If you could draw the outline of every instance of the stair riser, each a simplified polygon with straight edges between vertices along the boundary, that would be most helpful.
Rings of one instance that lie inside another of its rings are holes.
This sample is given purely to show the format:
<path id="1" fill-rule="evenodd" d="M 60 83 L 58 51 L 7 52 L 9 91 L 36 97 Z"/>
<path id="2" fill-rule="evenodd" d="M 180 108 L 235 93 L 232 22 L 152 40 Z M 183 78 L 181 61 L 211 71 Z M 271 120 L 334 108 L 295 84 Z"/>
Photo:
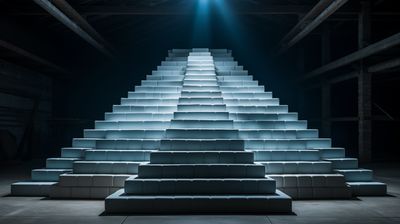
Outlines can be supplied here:
<path id="1" fill-rule="evenodd" d="M 165 121 L 171 120 L 173 117 L 173 113 L 163 114 L 149 114 L 143 113 L 139 114 L 115 113 L 106 113 L 105 116 L 105 120 L 108 121 L 150 121 L 154 120 Z"/>
<path id="2" fill-rule="evenodd" d="M 149 161 L 150 159 L 150 153 L 148 150 L 147 152 L 143 151 L 130 151 L 126 150 L 122 151 L 116 150 L 89 150 L 85 152 L 85 160 L 94 161 Z"/>
<path id="3" fill-rule="evenodd" d="M 230 139 L 239 139 L 238 131 L 232 130 L 192 130 L 184 129 L 180 130 L 176 129 L 167 129 L 166 134 L 167 135 L 165 135 L 167 139 Z"/>
<path id="4" fill-rule="evenodd" d="M 160 151 L 200 151 L 204 150 L 211 151 L 237 151 L 244 150 L 244 145 L 242 140 L 212 140 L 208 141 L 204 140 L 200 141 L 190 140 L 161 140 Z"/>
<path id="5" fill-rule="evenodd" d="M 279 106 L 259 106 L 261 107 L 253 106 L 229 106 L 227 107 L 227 111 L 232 112 L 246 112 L 257 113 L 261 113 L 265 112 L 270 113 L 276 112 L 277 113 L 287 113 L 288 111 L 288 107 L 286 106 L 281 105 Z"/>
<path id="6" fill-rule="evenodd" d="M 230 113 L 229 118 L 233 120 L 273 120 L 292 121 L 296 121 L 298 120 L 297 115 L 296 113 L 284 114 L 255 114 L 257 113 L 252 114 L 248 113 L 249 114 L 240 114 Z"/>
<path id="7" fill-rule="evenodd" d="M 189 113 L 181 112 L 175 112 L 174 115 L 174 119 L 189 119 L 193 120 L 200 119 L 212 119 L 216 120 L 223 119 L 229 119 L 229 113 L 227 112 L 187 112 Z"/>
<path id="8" fill-rule="evenodd" d="M 109 130 L 100 130 L 93 129 L 89 130 L 85 130 L 84 133 L 84 137 L 87 138 L 96 138 L 115 139 L 161 139 L 165 137 L 165 130 L 113 130 L 115 131 Z"/>
<path id="9" fill-rule="evenodd" d="M 318 138 L 318 131 L 314 130 L 245 130 L 243 129 L 239 131 L 239 135 L 241 139 L 294 139 L 313 138 Z"/>
<path id="10" fill-rule="evenodd" d="M 267 163 L 262 162 L 266 167 L 266 174 L 311 174 L 330 173 L 332 172 L 332 168 L 330 163 L 322 162 L 297 162 L 299 163 L 292 162 L 294 163 L 286 162 L 265 162 Z"/>
<path id="11" fill-rule="evenodd" d="M 117 106 L 113 106 L 113 112 L 147 112 L 151 113 L 160 112 L 173 112 L 177 110 L 177 106 L 176 105 L 174 106 L 123 106 L 119 105 Z"/>
<path id="12" fill-rule="evenodd" d="M 159 164 L 232 164 L 236 164 L 241 163 L 239 164 L 254 163 L 254 158 L 253 153 L 249 152 L 164 152 L 158 151 L 160 152 L 155 152 L 150 154 L 150 163 Z"/>
<path id="13" fill-rule="evenodd" d="M 149 164 L 139 166 L 139 170 L 138 175 L 139 178 L 265 178 L 265 167 L 262 165 L 236 165 L 232 164 L 228 165 L 220 164 L 222 165 L 198 165 L 200 164 L 192 165 L 178 165 L 174 166 L 170 165 L 153 165 Z"/>
<path id="14" fill-rule="evenodd" d="M 274 150 L 271 150 L 267 151 L 255 151 L 254 153 L 254 157 L 255 161 L 316 161 L 320 160 L 319 154 L 317 150 L 312 151 L 310 150 L 305 150 L 301 151 L 293 150 L 280 151 Z"/>
<path id="15" fill-rule="evenodd" d="M 134 163 L 122 162 L 116 163 L 118 162 L 110 163 L 100 162 L 96 163 L 84 162 L 78 162 L 80 163 L 75 162 L 73 166 L 73 172 L 76 174 L 136 174 L 138 173 L 138 169 L 139 163 Z"/>
<path id="16" fill-rule="evenodd" d="M 246 149 L 309 149 L 327 147 L 331 147 L 331 143 L 330 139 L 325 140 L 321 139 L 309 140 L 303 139 L 300 139 L 296 140 L 244 140 Z"/>
<path id="17" fill-rule="evenodd" d="M 248 194 L 252 195 L 257 194 L 274 194 L 276 189 L 275 185 L 275 181 L 267 179 L 257 180 L 219 180 L 196 181 L 174 180 L 146 180 L 140 179 L 138 180 L 127 180 L 125 183 L 125 191 L 127 194 L 142 195 L 211 195 L 222 194 L 226 195 L 231 194 Z"/>

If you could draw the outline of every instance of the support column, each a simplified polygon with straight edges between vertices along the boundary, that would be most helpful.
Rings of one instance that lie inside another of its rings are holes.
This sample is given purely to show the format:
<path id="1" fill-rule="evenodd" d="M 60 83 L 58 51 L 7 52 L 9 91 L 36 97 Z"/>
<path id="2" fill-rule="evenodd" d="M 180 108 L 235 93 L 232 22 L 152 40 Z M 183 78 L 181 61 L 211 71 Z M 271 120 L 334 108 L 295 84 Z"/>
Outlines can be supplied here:
<path id="1" fill-rule="evenodd" d="M 331 86 L 329 82 L 325 80 L 323 80 L 323 82 L 321 86 L 321 136 L 324 137 L 330 137 L 331 135 Z"/>
<path id="2" fill-rule="evenodd" d="M 358 127 L 358 149 L 359 158 L 361 162 L 371 162 L 372 146 L 372 120 L 371 122 L 372 115 L 372 96 L 371 92 L 372 90 L 371 75 L 368 71 L 363 61 L 360 61 L 359 67 L 358 82 L 358 120 L 359 118 Z M 361 4 L 362 5 L 360 15 L 359 13 L 358 34 L 358 46 L 360 49 L 366 46 L 370 43 L 370 1 L 362 1 Z"/>
<path id="3" fill-rule="evenodd" d="M 361 162 L 371 162 L 372 126 L 372 120 L 371 122 L 372 114 L 371 91 L 372 91 L 371 86 L 371 73 L 367 72 L 365 66 L 361 65 L 358 80 L 358 117 L 359 121 L 358 126 L 359 133 L 358 134 L 358 138 L 359 158 Z"/>
<path id="4" fill-rule="evenodd" d="M 321 86 L 321 137 L 331 137 L 331 85 L 328 80 L 324 79 Z M 323 30 L 321 38 L 321 64 L 323 65 L 327 64 L 330 60 L 330 29 L 329 24 L 323 25 Z"/>

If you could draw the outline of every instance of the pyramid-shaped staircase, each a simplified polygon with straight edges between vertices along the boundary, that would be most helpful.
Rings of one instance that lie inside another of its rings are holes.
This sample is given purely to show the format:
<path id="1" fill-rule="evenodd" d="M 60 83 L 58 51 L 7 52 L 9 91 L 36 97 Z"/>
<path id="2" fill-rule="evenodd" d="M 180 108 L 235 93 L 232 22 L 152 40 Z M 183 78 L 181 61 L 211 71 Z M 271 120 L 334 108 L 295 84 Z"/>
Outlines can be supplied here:
<path id="1" fill-rule="evenodd" d="M 45 169 L 32 170 L 32 180 L 12 184 L 12 195 L 42 195 L 57 198 L 105 198 L 106 212 L 113 213 L 213 212 L 291 212 L 291 199 L 349 198 L 353 195 L 386 195 L 386 184 L 372 181 L 372 171 L 358 168 L 357 159 L 345 158 L 345 149 L 331 147 L 331 139 L 319 138 L 317 130 L 307 129 L 307 122 L 298 120 L 297 113 L 288 112 L 288 106 L 279 104 L 279 99 L 273 98 L 271 92 L 266 92 L 233 58 L 230 51 L 225 49 L 194 49 L 190 50 L 174 49 L 158 69 L 124 98 L 119 105 L 113 106 L 113 113 L 106 113 L 104 121 L 96 121 L 94 129 L 84 130 L 84 138 L 75 138 L 71 147 L 62 149 L 61 158 L 48 158 Z"/>

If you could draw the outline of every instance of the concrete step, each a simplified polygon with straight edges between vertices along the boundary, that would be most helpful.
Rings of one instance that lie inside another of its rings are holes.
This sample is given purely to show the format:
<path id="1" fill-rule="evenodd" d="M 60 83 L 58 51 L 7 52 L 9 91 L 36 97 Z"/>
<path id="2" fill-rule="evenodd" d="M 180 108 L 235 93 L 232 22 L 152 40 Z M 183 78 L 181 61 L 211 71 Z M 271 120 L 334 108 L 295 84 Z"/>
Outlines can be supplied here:
<path id="1" fill-rule="evenodd" d="M 216 85 L 217 83 L 217 79 L 216 81 L 215 76 L 213 80 L 210 76 L 210 79 L 196 79 L 193 77 L 186 78 L 189 76 L 186 76 L 184 83 L 185 87 L 187 85 L 195 85 L 199 84 L 206 85 Z"/>
<path id="2" fill-rule="evenodd" d="M 160 65 L 162 66 L 157 66 L 157 70 L 163 71 L 166 70 L 181 71 L 183 71 L 184 70 L 186 66 L 182 65 Z"/>
<path id="3" fill-rule="evenodd" d="M 255 99 L 253 98 L 260 99 L 271 99 L 272 97 L 272 92 L 263 92 L 259 93 L 247 92 L 243 92 L 239 93 L 222 93 L 222 95 L 224 98 L 225 99 Z"/>
<path id="4" fill-rule="evenodd" d="M 221 71 L 217 70 L 218 77 L 219 76 L 246 76 L 248 75 L 248 71 L 245 70 L 241 71 Z"/>
<path id="5" fill-rule="evenodd" d="M 182 88 L 182 90 L 189 91 L 218 91 L 220 87 L 216 85 L 184 85 Z"/>
<path id="6" fill-rule="evenodd" d="M 116 149 L 108 150 L 102 150 L 97 149 L 93 150 L 87 150 L 85 153 L 85 160 L 94 161 L 149 161 L 151 152 L 154 152 L 154 150 L 144 150 L 140 151 L 124 150 L 114 150 Z"/>
<path id="7" fill-rule="evenodd" d="M 232 112 L 252 112 L 256 113 L 269 112 L 277 112 L 283 113 L 288 112 L 288 106 L 286 105 L 271 106 L 273 105 L 269 106 L 227 106 L 227 111 Z"/>
<path id="8" fill-rule="evenodd" d="M 178 103 L 178 99 L 152 99 L 154 100 L 148 99 L 138 99 L 126 98 L 122 98 L 121 101 L 121 105 L 134 106 L 156 106 L 154 105 L 163 106 L 174 106 Z"/>
<path id="9" fill-rule="evenodd" d="M 343 175 L 339 174 L 327 173 L 329 174 L 275 174 L 267 175 L 272 179 L 276 180 L 276 185 L 278 188 L 301 187 L 340 187 L 346 185 L 346 182 Z"/>
<path id="10" fill-rule="evenodd" d="M 108 149 L 131 150 L 152 150 L 160 148 L 160 139 L 83 139 L 75 138 L 73 142 L 73 146 L 76 147 L 86 147 L 91 146 L 91 148 L 102 149 Z"/>
<path id="11" fill-rule="evenodd" d="M 22 182 L 18 182 L 11 184 L 11 195 L 14 196 L 48 196 L 52 187 L 58 183 L 56 182 L 44 182 L 24 181 L 20 181 Z"/>
<path id="12" fill-rule="evenodd" d="M 148 112 L 152 113 L 159 112 L 173 112 L 177 110 L 177 106 L 137 106 L 119 105 L 114 105 L 113 108 L 113 112 Z"/>
<path id="13" fill-rule="evenodd" d="M 187 62 L 186 60 L 181 60 L 183 61 L 163 61 L 162 60 L 161 65 L 165 66 L 163 65 L 168 66 L 186 66 Z"/>
<path id="14" fill-rule="evenodd" d="M 129 161 L 131 162 L 125 161 L 78 161 L 73 163 L 73 173 L 78 174 L 137 174 L 138 170 L 138 166 L 143 162 L 136 161 L 136 162 Z"/>
<path id="15" fill-rule="evenodd" d="M 246 113 L 239 113 L 235 112 L 237 113 L 229 113 L 229 118 L 235 120 L 274 120 L 293 121 L 297 121 L 298 119 L 298 114 L 296 113 L 250 113 L 252 112 Z"/>
<path id="16" fill-rule="evenodd" d="M 165 61 L 178 62 L 183 62 L 187 63 L 187 57 L 167 57 L 166 56 Z"/>
<path id="17" fill-rule="evenodd" d="M 184 75 L 184 71 L 152 71 L 152 75 L 155 76 L 161 76 L 176 75 Z"/>
<path id="18" fill-rule="evenodd" d="M 125 181 L 125 185 L 124 189 L 126 194 L 143 195 L 214 195 L 245 194 L 253 195 L 262 194 L 274 194 L 276 189 L 274 180 L 269 178 L 249 178 L 245 179 L 225 178 L 209 178 L 187 179 L 152 179 L 130 178 Z"/>
<path id="19" fill-rule="evenodd" d="M 180 95 L 179 93 L 161 93 L 141 92 L 143 93 L 135 92 L 128 92 L 128 98 L 135 99 L 164 99 L 162 98 L 169 99 L 178 99 Z"/>
<path id="20" fill-rule="evenodd" d="M 217 76 L 218 81 L 222 82 L 225 81 L 253 81 L 253 76 L 249 75 L 245 75 L 247 76 Z M 235 68 L 233 69 L 230 70 L 236 70 L 234 69 L 239 67 L 240 68 L 242 67 L 240 66 L 218 66 L 217 69 L 218 67 L 217 71 L 221 70 L 227 70 L 227 68 Z"/>
<path id="21" fill-rule="evenodd" d="M 335 169 L 334 171 L 344 176 L 346 181 L 349 182 L 369 182 L 373 180 L 373 174 L 372 170 L 367 169 L 363 169 L 359 168 L 361 169 Z"/>
<path id="22" fill-rule="evenodd" d="M 307 129 L 307 121 L 302 120 L 294 121 L 283 121 L 263 120 L 235 120 L 234 123 L 234 128 L 239 129 L 298 129 L 302 130 Z"/>
<path id="23" fill-rule="evenodd" d="M 264 178 L 265 174 L 265 167 L 261 164 L 143 164 L 139 166 L 138 178 L 143 178 Z"/>
<path id="24" fill-rule="evenodd" d="M 235 65 L 219 65 L 217 66 L 216 64 L 216 68 L 219 70 L 223 70 L 221 71 L 228 70 L 240 70 L 240 71 L 244 70 L 244 67 L 243 66 Z"/>
<path id="25" fill-rule="evenodd" d="M 73 170 L 69 169 L 35 169 L 31 171 L 31 179 L 32 181 L 43 182 L 55 182 L 59 180 L 59 175 L 66 173 L 69 173 Z"/>
<path id="26" fill-rule="evenodd" d="M 236 61 L 214 61 L 215 66 L 218 68 L 221 66 L 238 66 L 238 62 Z"/>
<path id="27" fill-rule="evenodd" d="M 353 196 L 383 196 L 387 195 L 387 186 L 385 183 L 377 182 L 347 182 L 351 189 Z"/>
<path id="28" fill-rule="evenodd" d="M 320 160 L 319 151 L 317 150 L 278 150 L 275 149 L 271 150 L 256 150 L 252 151 L 254 154 L 254 160 L 257 161 L 311 161 L 318 161 Z"/>
<path id="29" fill-rule="evenodd" d="M 195 196 L 191 195 L 181 195 L 177 196 L 169 195 L 129 195 L 124 193 L 124 190 L 120 190 L 106 198 L 105 203 L 105 210 L 107 214 L 165 214 L 178 213 L 182 214 L 205 213 L 254 213 L 258 214 L 275 213 L 291 213 L 291 198 L 278 190 L 275 194 L 259 195 L 199 195 Z"/>
<path id="30" fill-rule="evenodd" d="M 141 82 L 141 86 L 158 87 L 169 87 L 167 86 L 174 87 L 181 87 L 183 85 L 183 81 L 179 81 L 165 80 L 142 80 Z"/>
<path id="31" fill-rule="evenodd" d="M 51 169 L 72 169 L 73 163 L 75 161 L 79 160 L 79 158 L 48 158 L 46 161 L 46 168 Z"/>
<path id="32" fill-rule="evenodd" d="M 177 108 L 177 111 L 182 112 L 226 112 L 226 105 L 224 104 L 179 104 Z"/>
<path id="33" fill-rule="evenodd" d="M 196 128 L 190 129 L 185 129 L 187 128 L 183 129 L 167 129 L 165 135 L 166 139 L 228 139 L 226 140 L 235 139 L 239 139 L 239 135 L 237 130 L 231 129 L 194 129 Z"/>
<path id="34" fill-rule="evenodd" d="M 222 87 L 257 87 L 258 85 L 258 81 L 252 81 L 254 80 L 249 81 L 235 80 L 225 80 L 223 81 L 219 81 L 219 85 Z"/>
<path id="35" fill-rule="evenodd" d="M 162 93 L 179 93 L 182 89 L 182 87 L 156 87 L 140 86 L 136 86 L 135 88 L 135 92 L 143 92 L 145 93 L 149 92 Z"/>
<path id="36" fill-rule="evenodd" d="M 331 139 L 325 138 L 316 138 L 314 139 L 248 139 L 244 140 L 244 145 L 246 149 L 250 150 L 273 149 L 309 149 L 326 147 L 330 147 L 331 145 Z"/>
<path id="37" fill-rule="evenodd" d="M 187 129 L 192 128 L 205 129 L 203 128 L 212 129 L 233 129 L 234 124 L 232 120 L 222 120 L 224 119 L 216 120 L 207 120 L 179 119 L 172 119 L 171 121 L 170 128 L 175 129 Z"/>
<path id="38" fill-rule="evenodd" d="M 335 169 L 354 169 L 358 168 L 358 159 L 356 158 L 333 158 L 331 159 L 326 159 L 324 160 L 328 161 L 332 163 L 332 168 Z"/>
<path id="39" fill-rule="evenodd" d="M 160 149 L 162 151 L 200 151 L 204 150 L 211 151 L 237 151 L 244 150 L 243 140 L 212 139 L 165 139 L 161 140 Z"/>
<path id="40" fill-rule="evenodd" d="M 278 106 L 279 104 L 279 99 L 277 98 L 273 98 L 269 99 L 224 99 L 224 103 L 228 106 Z"/>
<path id="41" fill-rule="evenodd" d="M 269 174 L 312 174 L 331 173 L 332 171 L 332 167 L 330 162 L 322 161 L 256 161 L 266 166 L 266 173 Z"/>
<path id="42" fill-rule="evenodd" d="M 160 80 L 177 81 L 183 81 L 183 80 L 185 76 L 183 75 L 175 75 L 163 76 L 159 76 L 147 75 L 146 78 L 146 80 Z"/>
<path id="43" fill-rule="evenodd" d="M 158 129 L 150 130 L 143 129 L 133 130 L 109 130 L 89 129 L 85 129 L 84 132 L 84 138 L 94 138 L 115 139 L 161 139 L 166 136 L 165 135 L 165 130 L 156 130 Z"/>
<path id="44" fill-rule="evenodd" d="M 67 174 L 64 174 L 60 175 L 59 184 L 58 183 L 59 186 L 68 187 L 113 187 L 120 188 L 124 187 L 124 183 L 126 179 L 132 176 L 133 175 L 123 174 L 80 174 L 71 173 Z"/>
<path id="45" fill-rule="evenodd" d="M 188 91 L 182 90 L 181 95 L 183 97 L 220 97 L 221 95 L 221 91 Z"/>
<path id="46" fill-rule="evenodd" d="M 150 129 L 156 129 L 156 130 L 169 128 L 170 126 L 170 121 L 96 121 L 95 124 L 95 129 L 117 130 L 121 130 Z"/>
<path id="47" fill-rule="evenodd" d="M 179 99 L 179 103 L 180 105 L 189 104 L 223 104 L 224 102 L 223 98 L 221 97 L 182 97 L 180 98 Z"/>
<path id="48" fill-rule="evenodd" d="M 346 184 L 343 176 L 339 174 L 276 174 L 268 176 L 276 180 L 277 188 L 289 195 L 295 199 L 347 199 L 351 198 L 351 192 L 350 188 Z"/>
<path id="49" fill-rule="evenodd" d="M 283 129 L 242 129 L 240 130 L 239 131 L 239 135 L 241 139 L 293 139 L 314 138 L 318 138 L 318 130 L 314 129 L 295 130 Z"/>
<path id="50" fill-rule="evenodd" d="M 223 163 L 230 164 L 234 164 L 239 163 L 243 164 L 248 163 L 254 163 L 254 157 L 252 152 L 238 151 L 157 151 L 150 154 L 150 163 L 157 164 L 211 164 Z"/>
<path id="51" fill-rule="evenodd" d="M 61 157 L 66 158 L 83 158 L 86 150 L 91 149 L 89 148 L 79 148 L 67 147 L 63 147 L 61 150 Z"/>
<path id="52" fill-rule="evenodd" d="M 258 93 L 266 91 L 264 86 L 260 86 L 244 87 L 232 87 L 222 86 L 218 88 L 224 93 L 242 92 L 254 92 Z"/>
<path id="53" fill-rule="evenodd" d="M 179 119 L 196 119 L 194 120 L 207 119 L 216 120 L 229 119 L 229 113 L 220 111 L 221 112 L 186 112 L 176 111 L 178 112 L 174 112 L 174 119 L 178 120 Z"/>
<path id="54" fill-rule="evenodd" d="M 319 150 L 321 159 L 328 159 L 341 158 L 345 157 L 345 150 L 344 148 L 332 147 L 330 148 L 317 148 L 315 149 Z"/>
<path id="55" fill-rule="evenodd" d="M 91 187 L 79 186 L 67 187 L 58 185 L 54 185 L 51 189 L 49 196 L 50 198 L 55 199 L 94 199 L 96 200 L 103 199 L 121 189 L 121 187 L 97 187 L 99 186 Z"/>
<path id="56" fill-rule="evenodd" d="M 172 119 L 173 117 L 173 112 L 156 113 L 126 112 L 113 112 L 111 113 L 105 113 L 105 120 L 110 121 L 155 121 L 153 120 L 162 121 L 167 121 Z"/>

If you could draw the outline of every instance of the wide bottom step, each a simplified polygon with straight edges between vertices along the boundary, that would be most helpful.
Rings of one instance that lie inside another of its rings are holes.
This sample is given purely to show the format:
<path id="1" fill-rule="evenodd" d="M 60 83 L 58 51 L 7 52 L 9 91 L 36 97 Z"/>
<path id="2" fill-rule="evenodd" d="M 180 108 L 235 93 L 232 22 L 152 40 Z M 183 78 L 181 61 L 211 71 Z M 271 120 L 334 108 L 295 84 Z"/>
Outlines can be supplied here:
<path id="1" fill-rule="evenodd" d="M 125 194 L 123 188 L 106 198 L 105 203 L 105 212 L 108 214 L 180 214 L 207 213 L 232 213 L 259 214 L 282 213 L 292 213 L 292 201 L 290 197 L 280 191 L 277 190 L 275 194 L 267 195 L 209 195 L 205 196 L 201 195 L 160 196 L 150 195 L 146 196 L 130 195 Z"/>
<path id="2" fill-rule="evenodd" d="M 48 196 L 50 192 L 52 186 L 56 185 L 58 183 L 56 182 L 41 182 L 27 181 L 25 182 L 21 182 L 13 183 L 11 186 L 11 195 L 14 196 Z"/>

